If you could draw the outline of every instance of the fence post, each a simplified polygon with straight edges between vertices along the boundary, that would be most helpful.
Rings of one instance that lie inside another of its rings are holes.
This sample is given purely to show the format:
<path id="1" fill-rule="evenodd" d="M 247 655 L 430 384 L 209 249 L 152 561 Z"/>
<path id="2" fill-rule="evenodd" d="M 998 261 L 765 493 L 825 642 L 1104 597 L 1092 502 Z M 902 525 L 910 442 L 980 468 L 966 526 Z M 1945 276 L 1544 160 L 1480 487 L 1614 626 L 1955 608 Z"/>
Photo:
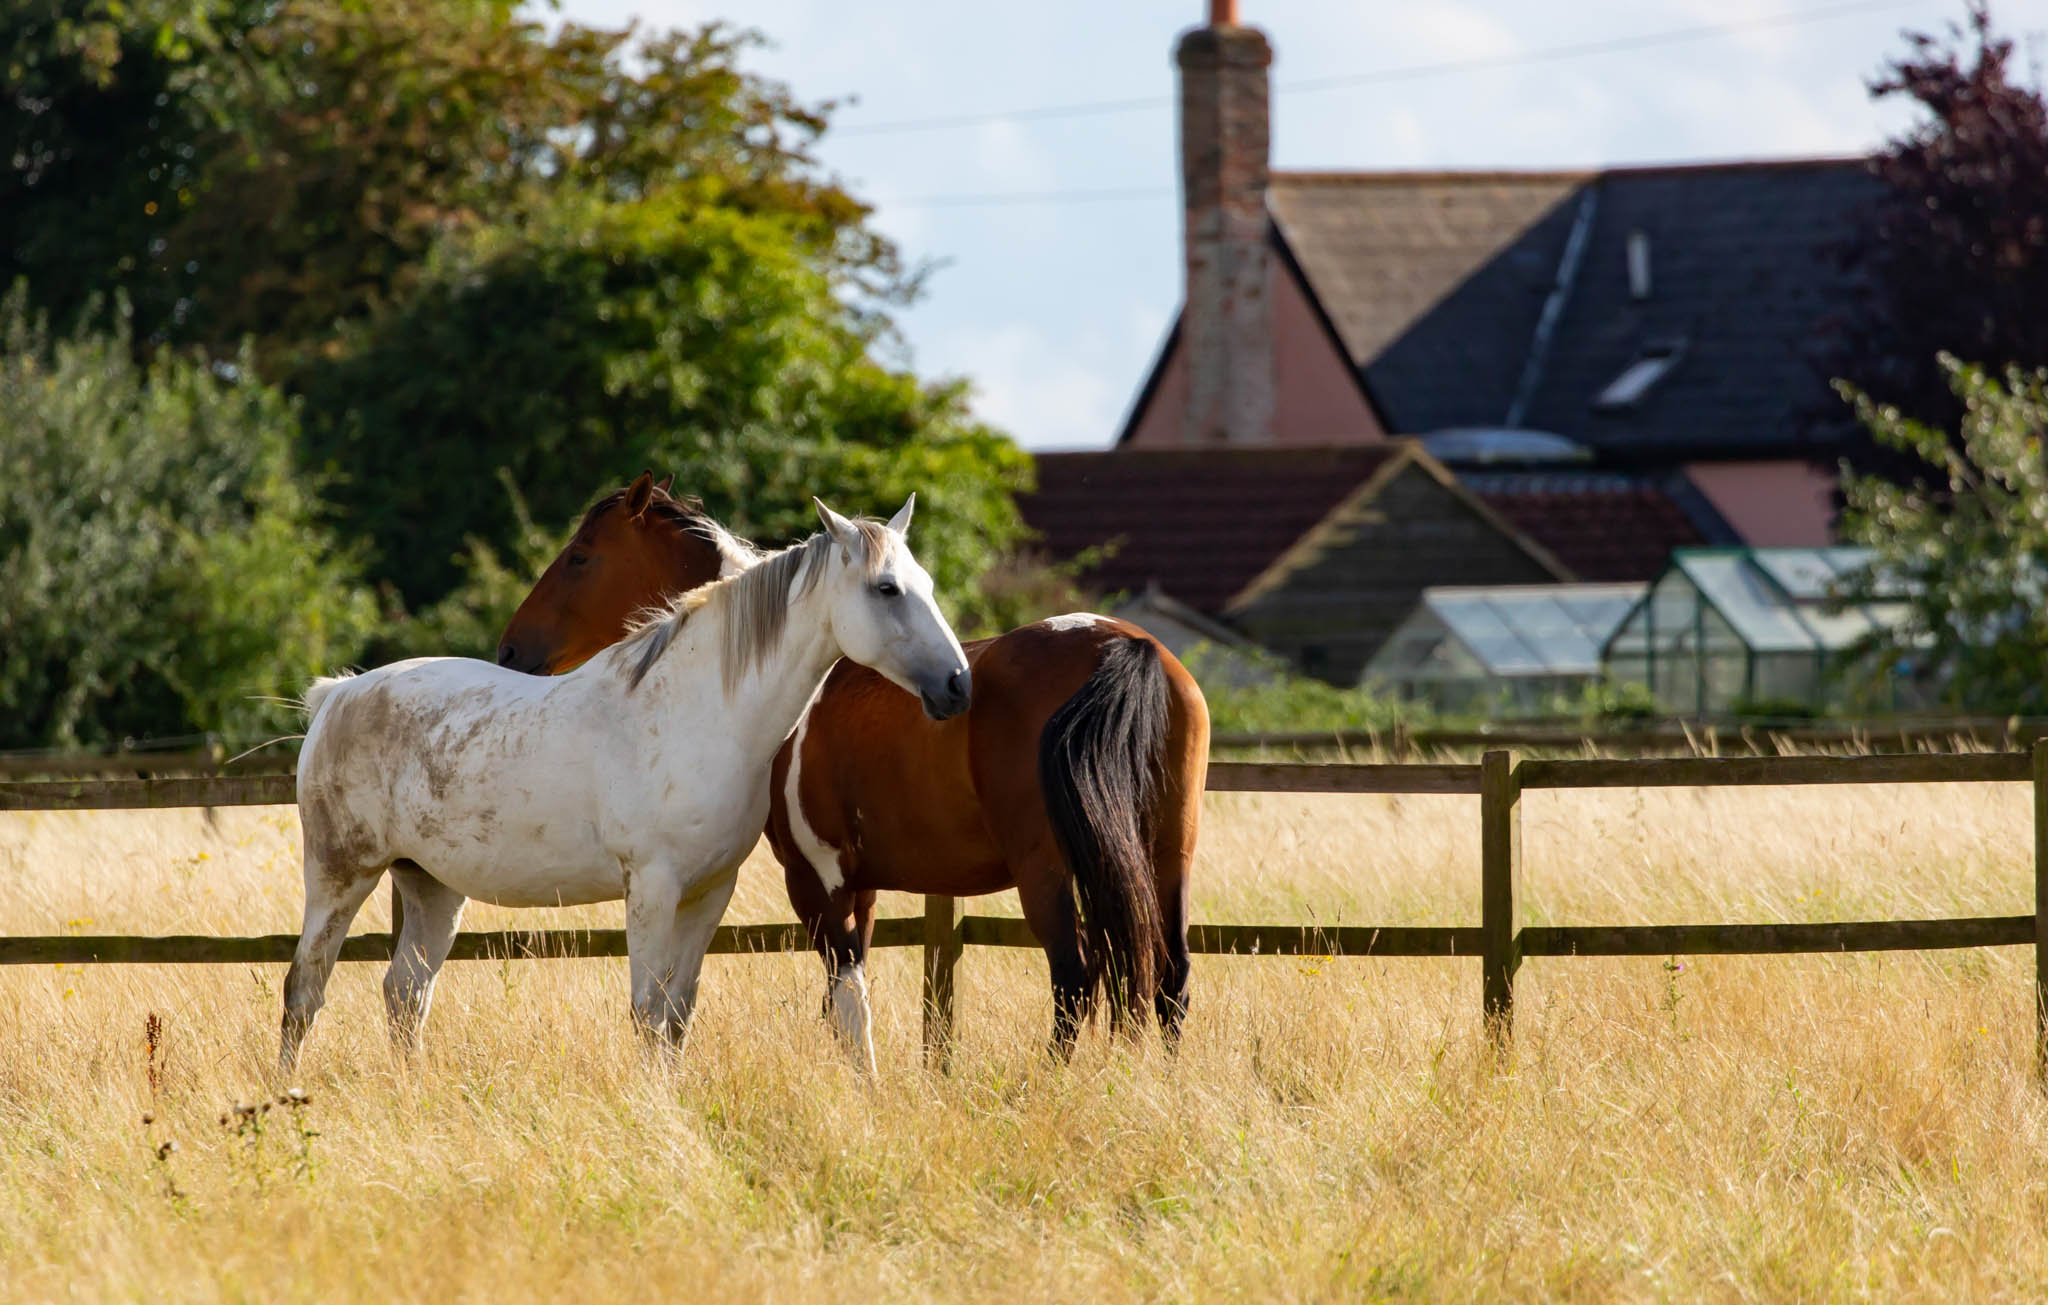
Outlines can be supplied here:
<path id="1" fill-rule="evenodd" d="M 923 1036 L 926 1064 L 943 1072 L 950 1058 L 955 1012 L 955 970 L 963 948 L 964 905 L 958 898 L 929 894 L 925 898 L 923 949 L 924 964 L 923 975 Z"/>
<path id="2" fill-rule="evenodd" d="M 2032 775 L 2035 849 L 2035 930 L 2034 1023 L 2037 1070 L 2044 1083 L 2048 1085 L 2048 739 L 2037 739 L 2032 746 Z"/>
<path id="3" fill-rule="evenodd" d="M 1518 754 L 1511 750 L 1490 750 L 1482 754 L 1480 774 L 1482 885 L 1482 988 L 1485 1023 L 1498 1046 L 1504 1050 L 1512 1034 L 1514 979 L 1521 961 L 1519 906 L 1522 848 Z"/>

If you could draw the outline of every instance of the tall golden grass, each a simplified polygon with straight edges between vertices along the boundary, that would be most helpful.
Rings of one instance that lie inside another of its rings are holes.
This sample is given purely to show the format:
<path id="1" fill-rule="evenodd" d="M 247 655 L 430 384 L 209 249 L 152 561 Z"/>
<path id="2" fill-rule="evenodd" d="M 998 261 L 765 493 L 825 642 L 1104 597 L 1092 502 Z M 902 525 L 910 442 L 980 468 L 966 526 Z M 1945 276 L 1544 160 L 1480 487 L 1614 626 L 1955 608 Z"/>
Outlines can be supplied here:
<path id="1" fill-rule="evenodd" d="M 958 1299 L 2038 1299 L 2048 1292 L 2048 1110 L 2032 1076 L 2029 957 L 2016 950 L 1841 957 L 1530 961 L 1524 968 L 1514 1060 L 1499 1074 L 1479 1027 L 1476 961 L 1198 958 L 1193 1016 L 1179 1057 L 1090 1035 L 1070 1068 L 1042 1057 L 1050 1006 L 1036 955 L 970 948 L 961 970 L 960 1049 L 949 1077 L 919 1067 L 916 953 L 881 953 L 874 969 L 879 1078 L 852 1073 L 818 1019 L 821 971 L 812 957 L 714 957 L 682 1066 L 644 1056 L 627 1021 L 623 962 L 451 963 L 416 1066 L 386 1051 L 376 965 L 343 965 L 296 1081 L 273 1075 L 281 966 L 19 968 L 0 977 L 0 1298 L 86 1300 Z M 1530 922 L 1821 919 L 2022 912 L 2031 905 L 2031 816 L 2023 785 L 1908 788 L 1541 793 L 1525 799 Z M 23 814 L 0 817 L 0 932 L 253 932 L 295 930 L 299 899 L 296 823 L 289 808 L 216 812 Z M 1217 795 L 1207 803 L 1196 918 L 1244 921 L 1477 923 L 1477 814 L 1474 799 Z M 760 853 L 746 866 L 732 920 L 786 919 L 778 871 Z M 473 908 L 469 928 L 617 921 L 617 908 L 525 913 Z M 381 890 L 356 927 L 384 928 Z M 153 1062 L 143 1032 L 152 1012 L 163 1028 Z"/>

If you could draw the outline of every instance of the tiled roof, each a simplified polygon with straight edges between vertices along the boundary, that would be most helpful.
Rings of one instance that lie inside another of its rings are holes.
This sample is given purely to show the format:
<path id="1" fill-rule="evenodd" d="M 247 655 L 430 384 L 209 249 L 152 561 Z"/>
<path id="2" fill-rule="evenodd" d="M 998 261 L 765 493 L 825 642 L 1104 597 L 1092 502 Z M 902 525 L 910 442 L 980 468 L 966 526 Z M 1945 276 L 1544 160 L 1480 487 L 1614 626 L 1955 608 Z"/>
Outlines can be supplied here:
<path id="1" fill-rule="evenodd" d="M 1092 547 L 1115 543 L 1114 553 L 1083 579 L 1100 591 L 1141 591 L 1150 583 L 1198 611 L 1212 616 L 1292 544 L 1395 456 L 1401 446 L 1379 445 L 1338 448 L 1233 448 L 1038 454 L 1038 491 L 1019 499 L 1020 510 L 1054 556 L 1066 558 Z"/>
<path id="2" fill-rule="evenodd" d="M 1277 230 L 1331 319 L 1391 430 L 1405 434 L 1503 423 L 1537 352 L 1523 425 L 1571 436 L 1612 459 L 1668 461 L 1703 455 L 1798 456 L 1820 453 L 1852 432 L 1851 422 L 1814 419 L 1835 409 L 1810 350 L 1847 283 L 1826 250 L 1848 233 L 1878 185 L 1855 159 L 1614 169 L 1596 173 L 1412 173 L 1274 174 L 1267 197 Z M 1621 412 L 1596 413 L 1592 400 L 1652 344 L 1683 341 L 1678 363 L 1637 405 Z M 1584 246 L 1546 348 L 1532 349 L 1543 308 L 1558 278 L 1572 226 L 1584 215 Z M 1648 238 L 1651 292 L 1640 302 L 1630 292 L 1626 249 L 1636 231 Z"/>
<path id="3" fill-rule="evenodd" d="M 1590 581 L 1647 581 L 1663 571 L 1674 549 L 1713 542 L 1670 487 L 1648 477 L 1596 472 L 1521 471 L 1462 473 L 1459 479 L 1496 513 L 1549 550 L 1578 576 Z"/>

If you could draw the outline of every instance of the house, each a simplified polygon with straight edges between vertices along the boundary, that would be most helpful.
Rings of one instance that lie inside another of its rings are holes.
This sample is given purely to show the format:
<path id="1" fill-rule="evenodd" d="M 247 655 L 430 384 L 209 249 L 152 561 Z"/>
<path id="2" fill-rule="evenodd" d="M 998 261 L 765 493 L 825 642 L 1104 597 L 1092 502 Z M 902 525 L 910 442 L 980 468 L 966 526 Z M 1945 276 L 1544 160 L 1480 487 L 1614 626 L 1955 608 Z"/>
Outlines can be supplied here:
<path id="1" fill-rule="evenodd" d="M 1419 605 L 1382 645 L 1366 667 L 1366 680 L 1387 686 L 1405 700 L 1420 701 L 1446 713 L 1498 708 L 1516 714 L 1540 714 L 1577 698 L 1603 679 L 1602 653 L 1610 639 L 1639 604 L 1648 586 L 1638 583 L 1480 587 L 1433 586 L 1424 591 Z"/>
<path id="2" fill-rule="evenodd" d="M 1089 577 L 1103 589 L 1154 587 L 1330 679 L 1349 683 L 1400 619 L 1381 599 L 1438 585 L 1650 581 L 1677 548 L 1829 545 L 1835 465 L 1857 433 L 1810 354 L 1849 287 L 1830 251 L 1878 185 L 1857 160 L 1835 159 L 1532 172 L 1273 172 L 1267 159 L 1271 48 L 1262 32 L 1238 22 L 1235 0 L 1211 0 L 1209 23 L 1183 33 L 1178 45 L 1184 301 L 1108 452 L 1041 457 L 1041 490 L 1021 506 L 1055 551 L 1131 533 L 1134 547 Z M 1149 474 L 1184 478 L 1205 456 L 1249 486 L 1260 458 L 1322 465 L 1331 479 L 1254 529 L 1264 559 L 1220 573 L 1180 562 L 1142 506 Z M 1404 486 L 1447 473 L 1472 521 L 1498 532 L 1477 555 L 1458 558 L 1423 535 L 1404 548 L 1397 513 L 1365 539 L 1356 500 L 1381 465 L 1366 454 L 1418 439 Z M 1404 576 L 1370 584 L 1357 568 L 1399 558 Z M 1285 556 L 1282 586 L 1265 576 Z"/>

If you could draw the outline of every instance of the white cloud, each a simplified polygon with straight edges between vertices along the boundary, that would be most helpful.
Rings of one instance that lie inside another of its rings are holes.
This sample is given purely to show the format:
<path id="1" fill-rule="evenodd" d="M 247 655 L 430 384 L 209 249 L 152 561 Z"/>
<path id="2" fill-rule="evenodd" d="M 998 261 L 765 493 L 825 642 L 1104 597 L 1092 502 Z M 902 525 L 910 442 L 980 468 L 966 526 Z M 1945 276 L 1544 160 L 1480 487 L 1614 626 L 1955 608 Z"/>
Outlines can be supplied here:
<path id="1" fill-rule="evenodd" d="M 977 416 L 1004 430 L 1030 448 L 1100 446 L 1111 437 L 1138 379 L 1127 348 L 1117 348 L 1092 329 L 1073 336 L 1050 336 L 1033 323 L 1009 322 L 960 333 L 948 340 L 943 356 L 927 356 L 924 361 L 937 369 L 971 376 L 974 385 L 973 408 Z"/>

